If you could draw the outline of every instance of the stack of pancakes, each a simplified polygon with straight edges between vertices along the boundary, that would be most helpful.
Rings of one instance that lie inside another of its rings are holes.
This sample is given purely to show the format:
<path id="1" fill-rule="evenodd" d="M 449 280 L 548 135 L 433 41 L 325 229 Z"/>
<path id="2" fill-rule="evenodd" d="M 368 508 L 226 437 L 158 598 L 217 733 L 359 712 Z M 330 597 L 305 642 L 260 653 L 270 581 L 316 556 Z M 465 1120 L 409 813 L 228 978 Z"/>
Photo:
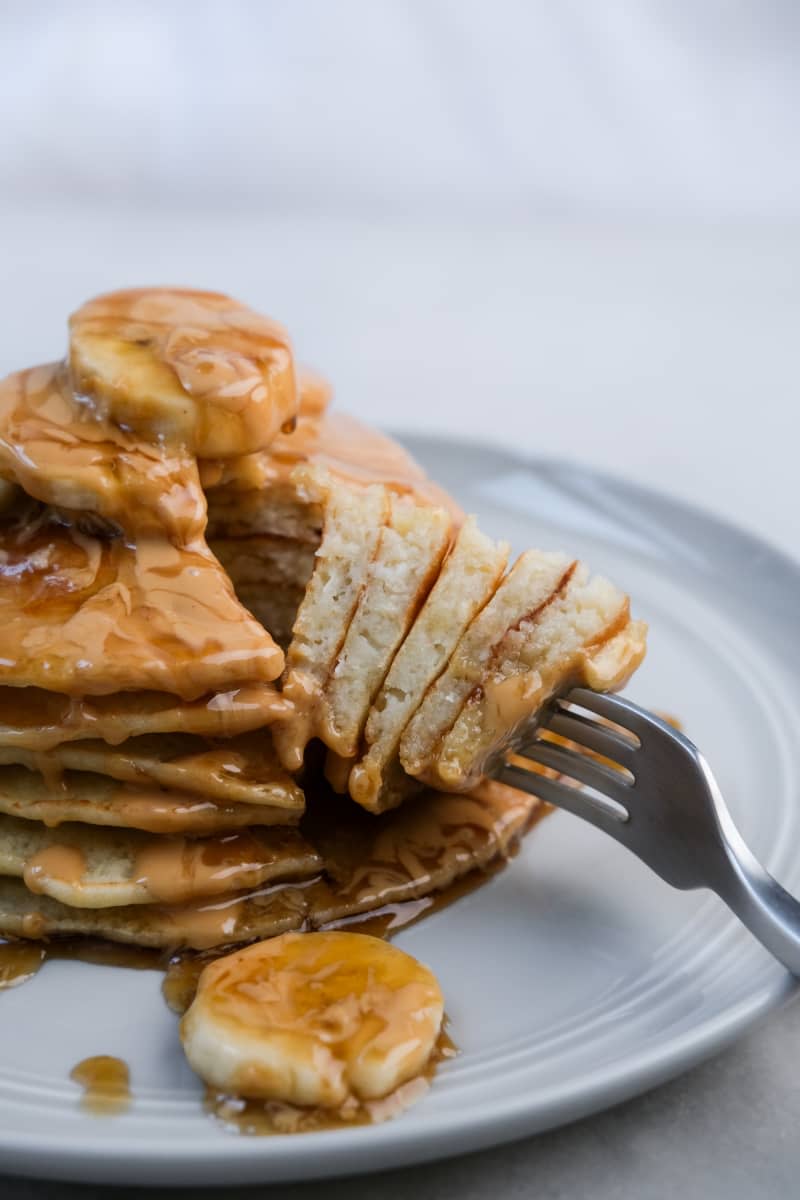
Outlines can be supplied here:
<path id="1" fill-rule="evenodd" d="M 0 934 L 31 937 L 86 933 L 144 945 L 207 948 L 325 924 L 430 894 L 506 852 L 530 822 L 537 802 L 483 778 L 488 764 L 514 744 L 544 700 L 573 681 L 604 688 L 621 685 L 643 656 L 643 627 L 629 619 L 626 597 L 564 556 L 529 551 L 507 570 L 508 548 L 486 538 L 392 441 L 328 410 L 328 389 L 314 376 L 296 376 L 289 342 L 282 328 L 218 294 L 156 290 L 115 293 L 87 304 L 72 317 L 67 361 L 14 374 L 0 388 Z M 312 739 L 323 743 L 326 758 L 305 751 Z"/>

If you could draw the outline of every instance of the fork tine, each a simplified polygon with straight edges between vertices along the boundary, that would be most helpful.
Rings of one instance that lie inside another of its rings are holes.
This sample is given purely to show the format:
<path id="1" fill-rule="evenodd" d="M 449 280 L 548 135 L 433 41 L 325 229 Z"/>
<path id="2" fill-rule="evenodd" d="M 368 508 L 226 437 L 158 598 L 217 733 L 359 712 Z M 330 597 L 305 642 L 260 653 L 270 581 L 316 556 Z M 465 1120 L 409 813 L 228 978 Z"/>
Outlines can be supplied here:
<path id="1" fill-rule="evenodd" d="M 609 808 L 601 806 L 601 802 L 589 798 L 585 792 L 507 762 L 496 777 L 503 783 L 533 795 L 550 804 L 585 820 L 618 840 L 623 840 L 626 822 Z"/>
<path id="2" fill-rule="evenodd" d="M 516 752 L 519 756 L 553 769 L 607 795 L 627 808 L 630 801 L 631 787 L 621 772 L 598 762 L 575 750 L 557 745 L 543 740 L 535 740 Z"/>
<path id="3" fill-rule="evenodd" d="M 582 688 L 574 688 L 563 698 L 571 704 L 575 704 L 607 719 L 621 726 L 643 741 L 657 720 L 653 714 L 645 713 L 634 703 L 621 696 L 596 692 Z"/>
<path id="4" fill-rule="evenodd" d="M 551 716 L 545 720 L 543 727 L 607 757 L 632 771 L 638 748 L 633 742 L 618 732 L 578 713 L 556 707 Z"/>

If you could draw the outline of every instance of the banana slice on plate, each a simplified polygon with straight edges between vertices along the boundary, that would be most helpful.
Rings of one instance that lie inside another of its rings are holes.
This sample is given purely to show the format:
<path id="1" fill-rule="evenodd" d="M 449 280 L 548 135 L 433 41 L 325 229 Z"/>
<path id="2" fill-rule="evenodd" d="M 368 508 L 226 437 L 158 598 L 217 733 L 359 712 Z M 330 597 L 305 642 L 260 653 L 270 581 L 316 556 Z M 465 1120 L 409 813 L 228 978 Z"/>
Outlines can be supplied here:
<path id="1" fill-rule="evenodd" d="M 213 961 L 201 974 L 196 997 L 181 1022 L 181 1037 L 190 1066 L 214 1088 L 237 1096 L 335 1109 L 353 1098 L 361 1102 L 382 1098 L 423 1072 L 435 1047 L 443 1017 L 443 996 L 432 972 L 406 953 L 375 937 L 344 932 L 287 933 Z"/>

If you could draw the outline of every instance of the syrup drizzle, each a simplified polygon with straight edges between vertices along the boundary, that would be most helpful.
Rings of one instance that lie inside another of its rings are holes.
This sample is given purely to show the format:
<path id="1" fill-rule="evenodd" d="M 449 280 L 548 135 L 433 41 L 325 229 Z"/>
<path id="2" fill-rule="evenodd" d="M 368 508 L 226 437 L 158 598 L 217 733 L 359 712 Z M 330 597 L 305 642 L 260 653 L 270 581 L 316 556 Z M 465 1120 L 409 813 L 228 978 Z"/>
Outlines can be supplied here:
<path id="1" fill-rule="evenodd" d="M 78 1063 L 70 1073 L 70 1079 L 82 1086 L 84 1090 L 80 1106 L 94 1116 L 113 1116 L 125 1111 L 129 1106 L 131 1097 L 130 1088 L 130 1072 L 127 1064 L 121 1059 L 106 1054 L 87 1058 Z"/>

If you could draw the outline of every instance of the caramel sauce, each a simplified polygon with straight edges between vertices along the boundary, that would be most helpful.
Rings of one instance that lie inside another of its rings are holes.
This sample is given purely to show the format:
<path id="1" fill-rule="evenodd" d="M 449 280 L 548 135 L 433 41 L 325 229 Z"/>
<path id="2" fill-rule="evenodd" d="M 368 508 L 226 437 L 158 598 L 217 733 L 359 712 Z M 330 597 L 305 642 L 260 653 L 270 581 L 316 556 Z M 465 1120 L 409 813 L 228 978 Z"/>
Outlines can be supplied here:
<path id="1" fill-rule="evenodd" d="M 14 987 L 26 982 L 34 977 L 44 963 L 46 956 L 45 947 L 34 942 L 26 941 L 0 941 L 0 991 Z"/>
<path id="2" fill-rule="evenodd" d="M 31 980 L 47 961 L 78 961 L 90 964 L 144 970 L 166 970 L 167 958 L 163 952 L 141 947 L 82 936 L 73 938 L 63 937 L 47 941 L 39 940 L 0 940 L 0 991 Z"/>
<path id="3" fill-rule="evenodd" d="M 120 1114 L 128 1108 L 131 1100 L 129 1067 L 122 1059 L 100 1054 L 81 1061 L 70 1071 L 70 1079 L 77 1083 L 84 1089 L 81 1104 L 86 1111 L 96 1116 L 111 1116 Z"/>
<path id="4" fill-rule="evenodd" d="M 207 965 L 225 951 L 214 950 L 206 953 L 184 952 L 172 956 L 168 961 L 162 986 L 162 993 L 166 1003 L 170 1010 L 181 1016 L 186 1012 L 195 996 L 200 975 Z"/>

